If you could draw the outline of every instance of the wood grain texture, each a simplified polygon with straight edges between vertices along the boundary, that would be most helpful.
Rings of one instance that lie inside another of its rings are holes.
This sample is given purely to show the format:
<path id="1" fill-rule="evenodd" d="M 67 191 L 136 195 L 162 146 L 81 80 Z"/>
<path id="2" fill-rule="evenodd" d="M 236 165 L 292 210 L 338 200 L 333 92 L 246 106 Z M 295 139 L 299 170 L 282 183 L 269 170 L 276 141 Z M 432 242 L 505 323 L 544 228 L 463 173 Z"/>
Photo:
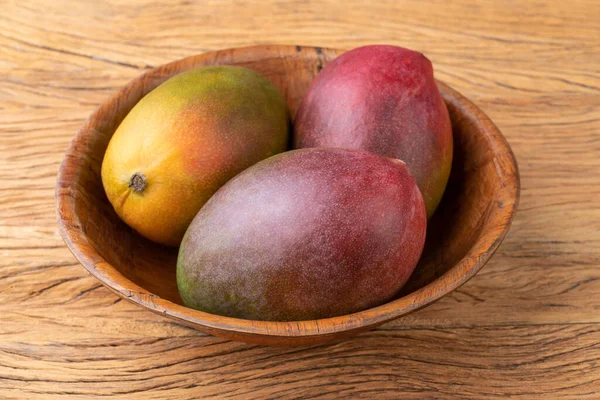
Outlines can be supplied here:
<path id="1" fill-rule="evenodd" d="M 600 95 L 600 19 L 597 1 L 476 2 L 467 0 L 410 2 L 307 1 L 302 3 L 274 0 L 258 2 L 184 1 L 167 4 L 153 1 L 55 2 L 1 1 L 0 26 L 0 383 L 0 398 L 88 398 L 94 395 L 155 398 L 175 397 L 292 398 L 310 397 L 417 398 L 599 398 L 600 246 Z M 433 62 L 437 77 L 470 98 L 490 116 L 509 141 L 519 161 L 522 185 L 520 208 L 508 236 L 488 265 L 472 280 L 432 306 L 340 344 L 305 350 L 279 350 L 248 346 L 209 337 L 123 302 L 90 277 L 65 248 L 57 229 L 53 200 L 56 175 L 65 148 L 88 116 L 115 91 L 148 68 L 207 50 L 266 43 L 314 45 L 346 49 L 369 43 L 394 43 L 423 51 Z"/>

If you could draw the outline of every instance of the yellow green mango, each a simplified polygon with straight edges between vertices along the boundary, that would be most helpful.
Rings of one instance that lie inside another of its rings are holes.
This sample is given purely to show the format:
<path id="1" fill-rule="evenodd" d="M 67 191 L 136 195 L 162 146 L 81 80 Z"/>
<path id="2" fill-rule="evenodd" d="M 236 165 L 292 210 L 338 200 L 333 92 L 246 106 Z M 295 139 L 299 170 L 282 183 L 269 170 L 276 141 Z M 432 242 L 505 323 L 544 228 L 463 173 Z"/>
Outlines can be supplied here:
<path id="1" fill-rule="evenodd" d="M 200 68 L 179 74 L 166 81 L 141 99 L 125 118 L 115 132 L 108 146 L 102 165 L 101 176 L 106 195 L 121 219 L 143 236 L 158 243 L 174 246 L 179 244 L 188 226 L 198 211 L 219 188 L 238 173 L 261 160 L 286 150 L 290 129 L 290 118 L 286 103 L 282 95 L 270 81 L 252 69 L 230 66 L 215 66 Z"/>

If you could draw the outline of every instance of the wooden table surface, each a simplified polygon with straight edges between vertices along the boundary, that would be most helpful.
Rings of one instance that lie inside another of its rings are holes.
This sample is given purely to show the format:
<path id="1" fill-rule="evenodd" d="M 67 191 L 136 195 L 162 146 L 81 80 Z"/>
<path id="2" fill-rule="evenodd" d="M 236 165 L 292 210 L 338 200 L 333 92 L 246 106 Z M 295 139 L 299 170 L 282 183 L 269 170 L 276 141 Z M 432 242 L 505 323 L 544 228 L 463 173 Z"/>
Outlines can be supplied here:
<path id="1" fill-rule="evenodd" d="M 107 0 L 94 1 L 0 1 L 0 398 L 82 398 L 111 395 L 121 399 L 200 398 L 272 399 L 287 398 L 445 398 L 600 399 L 600 5 L 597 0 L 581 1 L 425 1 L 413 2 L 379 1 L 367 6 L 364 1 L 182 1 L 178 2 Z M 486 111 L 510 142 L 519 162 L 522 181 L 521 205 L 509 234 L 489 264 L 470 282 L 430 307 L 365 334 L 337 344 L 298 349 L 259 347 L 210 337 L 122 301 L 85 272 L 64 245 L 57 228 L 54 199 L 56 173 L 68 143 L 91 112 L 121 86 L 152 67 L 193 54 L 230 47 L 269 43 L 349 48 L 372 43 L 397 44 L 422 51 L 433 61 L 436 76 L 461 92 Z"/>

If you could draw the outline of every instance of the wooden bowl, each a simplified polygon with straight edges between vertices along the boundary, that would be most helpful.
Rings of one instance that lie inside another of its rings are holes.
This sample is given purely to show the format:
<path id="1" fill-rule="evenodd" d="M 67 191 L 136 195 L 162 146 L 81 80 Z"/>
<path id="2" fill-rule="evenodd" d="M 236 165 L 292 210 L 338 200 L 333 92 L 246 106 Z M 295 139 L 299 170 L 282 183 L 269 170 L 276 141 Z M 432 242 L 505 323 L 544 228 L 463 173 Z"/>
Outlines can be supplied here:
<path id="1" fill-rule="evenodd" d="M 454 139 L 454 161 L 449 184 L 441 204 L 429 224 L 425 249 L 417 269 L 396 299 L 383 305 L 353 314 L 318 320 L 291 322 L 253 321 L 220 316 L 194 310 L 183 306 L 176 287 L 175 272 L 177 249 L 160 246 L 142 238 L 119 219 L 105 196 L 100 175 L 101 162 L 112 134 L 129 111 L 142 97 L 167 79 L 181 72 L 205 65 L 228 64 L 240 65 L 256 70 L 272 81 L 284 93 L 293 116 L 312 79 L 324 65 L 343 51 L 313 47 L 289 46 L 258 46 L 219 51 L 189 57 L 157 68 L 137 78 L 117 93 L 94 113 L 77 134 L 67 151 L 59 172 L 56 191 L 58 221 L 63 238 L 74 255 L 94 277 L 124 299 L 204 332 L 246 342 L 283 345 L 307 345 L 338 339 L 371 329 L 387 321 L 400 317 L 434 302 L 466 282 L 488 261 L 506 234 L 516 209 L 519 195 L 519 181 L 516 161 L 507 142 L 487 116 L 467 99 L 443 83 L 438 85 L 451 114 Z"/>

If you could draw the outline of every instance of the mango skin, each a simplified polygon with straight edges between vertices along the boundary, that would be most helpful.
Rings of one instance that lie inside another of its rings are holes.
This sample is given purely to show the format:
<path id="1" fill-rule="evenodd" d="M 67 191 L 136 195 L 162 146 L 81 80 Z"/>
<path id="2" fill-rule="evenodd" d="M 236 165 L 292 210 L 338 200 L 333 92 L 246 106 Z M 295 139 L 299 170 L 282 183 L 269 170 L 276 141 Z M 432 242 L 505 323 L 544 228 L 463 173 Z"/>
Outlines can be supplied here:
<path id="1" fill-rule="evenodd" d="M 275 86 L 263 76 L 247 68 L 228 66 L 202 67 L 182 73 L 166 81 L 139 101 L 122 122 L 109 143 L 102 165 L 101 175 L 106 194 L 120 218 L 143 236 L 158 243 L 177 247 L 194 216 L 215 191 L 239 172 L 261 160 L 286 150 L 289 140 L 290 120 L 286 102 Z M 147 179 L 146 187 L 140 194 L 130 187 L 131 177 L 140 171 Z"/>
<path id="2" fill-rule="evenodd" d="M 404 163 L 359 150 L 329 149 L 320 148 L 290 151 L 267 159 L 246 170 L 224 185 L 203 207 L 190 226 L 181 244 L 177 265 L 177 285 L 184 303 L 189 307 L 215 314 L 246 319 L 284 321 L 318 319 L 355 312 L 384 303 L 392 298 L 405 283 L 417 264 L 423 248 L 427 222 L 425 208 L 421 194 Z"/>
<path id="3" fill-rule="evenodd" d="M 453 150 L 452 129 L 448 111 L 434 80 L 432 64 L 423 54 L 399 47 L 383 45 L 372 45 L 358 48 L 342 54 L 326 66 L 312 82 L 299 108 L 295 121 L 294 148 L 321 147 L 336 147 L 368 150 L 384 156 L 403 160 L 407 164 L 423 195 L 429 218 L 433 214 L 443 195 L 451 169 Z"/>

